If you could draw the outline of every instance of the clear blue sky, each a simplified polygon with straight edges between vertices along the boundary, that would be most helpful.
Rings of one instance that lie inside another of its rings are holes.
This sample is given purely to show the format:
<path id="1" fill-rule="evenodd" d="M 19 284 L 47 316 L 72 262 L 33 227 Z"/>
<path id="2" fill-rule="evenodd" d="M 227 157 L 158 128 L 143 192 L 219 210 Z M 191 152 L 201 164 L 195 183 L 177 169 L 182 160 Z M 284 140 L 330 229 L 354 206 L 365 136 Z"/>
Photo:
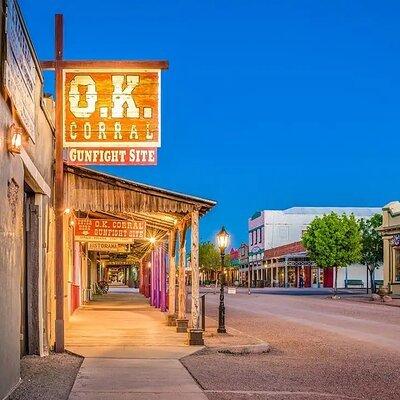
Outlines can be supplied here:
<path id="1" fill-rule="evenodd" d="M 201 225 L 201 239 L 210 239 L 223 223 L 232 234 L 234 245 L 247 240 L 247 219 L 257 209 L 281 209 L 293 206 L 381 206 L 400 197 L 400 79 L 400 1 L 353 0 L 349 1 L 217 0 L 118 0 L 108 1 L 90 0 L 38 1 L 20 0 L 39 58 L 53 59 L 53 14 L 59 12 L 64 13 L 66 26 L 65 59 L 169 59 L 171 68 L 163 75 L 163 134 L 158 167 L 131 167 L 109 168 L 108 172 L 147 183 L 217 200 L 218 207 L 205 217 Z"/>

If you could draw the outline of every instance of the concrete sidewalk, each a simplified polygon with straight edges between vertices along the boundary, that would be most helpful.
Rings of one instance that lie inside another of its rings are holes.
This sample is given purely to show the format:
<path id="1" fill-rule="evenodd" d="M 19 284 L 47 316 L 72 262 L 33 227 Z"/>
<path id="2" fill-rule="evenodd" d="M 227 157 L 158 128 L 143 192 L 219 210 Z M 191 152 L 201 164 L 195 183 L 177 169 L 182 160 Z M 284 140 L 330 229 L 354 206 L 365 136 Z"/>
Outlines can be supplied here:
<path id="1" fill-rule="evenodd" d="M 147 300 L 140 294 L 118 290 L 118 293 L 110 293 L 99 298 L 75 312 L 71 318 L 66 334 L 66 346 L 68 350 L 85 357 L 69 397 L 70 400 L 118 399 L 123 400 L 147 399 L 152 400 L 160 399 L 171 400 L 181 396 L 189 400 L 206 400 L 207 398 L 198 385 L 180 362 L 179 359 L 199 349 L 185 345 L 186 335 L 176 333 L 175 328 L 166 326 L 163 313 L 149 306 Z"/>

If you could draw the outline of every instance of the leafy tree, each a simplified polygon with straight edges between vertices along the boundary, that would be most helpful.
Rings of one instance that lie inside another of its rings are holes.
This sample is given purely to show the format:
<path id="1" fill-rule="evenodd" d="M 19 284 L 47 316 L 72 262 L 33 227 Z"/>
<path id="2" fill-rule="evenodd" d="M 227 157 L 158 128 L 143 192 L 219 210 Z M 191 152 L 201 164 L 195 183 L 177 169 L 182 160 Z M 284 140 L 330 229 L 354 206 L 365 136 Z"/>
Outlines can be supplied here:
<path id="1" fill-rule="evenodd" d="M 303 245 L 307 249 L 309 257 L 320 267 L 325 268 L 334 268 L 335 272 L 335 279 L 334 294 L 336 297 L 337 291 L 337 273 L 338 269 L 359 261 L 361 257 L 362 241 L 359 224 L 353 215 L 347 216 L 346 214 L 340 215 L 333 212 L 322 217 L 316 217 L 311 223 L 305 232 L 302 241 Z"/>
<path id="2" fill-rule="evenodd" d="M 210 272 L 215 276 L 217 284 L 217 276 L 221 269 L 221 257 L 219 249 L 213 243 L 208 241 L 199 244 L 199 267 L 202 272 Z M 230 269 L 232 266 L 231 260 L 229 254 L 225 254 L 224 265 L 225 269 Z"/>
<path id="3" fill-rule="evenodd" d="M 375 286 L 374 273 L 375 271 L 383 261 L 383 241 L 380 233 L 378 229 L 382 224 L 382 214 L 374 214 L 371 218 L 366 220 L 362 219 L 360 221 L 360 229 L 362 237 L 362 241 L 361 262 L 368 267 L 367 268 L 370 275 L 371 288 L 373 294 L 375 291 Z"/>
<path id="4" fill-rule="evenodd" d="M 214 244 L 210 242 L 204 242 L 199 244 L 199 264 L 200 268 L 203 272 L 216 271 L 220 269 L 220 254 L 218 250 Z"/>

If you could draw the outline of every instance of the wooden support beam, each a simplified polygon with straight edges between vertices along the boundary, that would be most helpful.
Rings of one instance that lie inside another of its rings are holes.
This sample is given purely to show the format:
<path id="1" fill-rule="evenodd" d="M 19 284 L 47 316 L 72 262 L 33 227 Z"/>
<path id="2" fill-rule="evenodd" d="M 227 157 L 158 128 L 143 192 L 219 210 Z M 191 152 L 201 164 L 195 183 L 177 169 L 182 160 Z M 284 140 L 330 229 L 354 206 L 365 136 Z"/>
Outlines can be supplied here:
<path id="1" fill-rule="evenodd" d="M 200 329 L 200 319 L 199 296 L 199 212 L 194 210 L 191 214 L 191 259 L 192 281 L 192 295 L 191 320 L 193 329 Z"/>
<path id="2" fill-rule="evenodd" d="M 199 287 L 199 212 L 197 209 L 191 213 L 191 260 L 192 282 L 191 314 L 191 328 L 189 332 L 189 339 L 188 341 L 190 345 L 204 345 L 203 332 L 200 325 L 200 310 Z"/>
<path id="3" fill-rule="evenodd" d="M 59 65 L 64 69 L 114 69 L 120 71 L 126 69 L 152 69 L 156 70 L 158 69 L 165 70 L 169 68 L 169 62 L 165 60 L 63 60 Z M 48 60 L 40 62 L 42 70 L 56 70 L 56 61 Z"/>
<path id="4" fill-rule="evenodd" d="M 177 332 L 183 333 L 187 331 L 188 321 L 186 318 L 186 296 L 185 275 L 186 248 L 185 250 L 186 243 L 186 237 L 187 225 L 181 225 L 179 231 L 179 259 L 178 263 L 179 267 L 178 278 L 178 304 L 177 327 Z"/>
<path id="5" fill-rule="evenodd" d="M 63 16 L 60 14 L 56 14 L 55 19 L 55 91 L 56 95 L 55 114 L 55 134 L 56 138 L 55 153 L 55 233 L 56 240 L 55 245 L 55 252 L 56 256 L 55 263 L 55 284 L 56 306 L 55 337 L 55 352 L 64 352 L 64 261 L 63 257 L 64 251 L 64 242 L 63 238 L 64 232 L 64 200 L 63 145 L 63 73 L 60 64 L 63 58 Z"/>

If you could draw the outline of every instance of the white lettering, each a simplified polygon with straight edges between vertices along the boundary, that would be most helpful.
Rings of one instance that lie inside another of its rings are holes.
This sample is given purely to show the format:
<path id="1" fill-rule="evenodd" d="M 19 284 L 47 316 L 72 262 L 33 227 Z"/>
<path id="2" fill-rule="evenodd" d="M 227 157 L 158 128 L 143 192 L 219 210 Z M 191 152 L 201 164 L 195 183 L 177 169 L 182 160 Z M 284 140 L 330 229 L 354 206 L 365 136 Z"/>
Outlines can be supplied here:
<path id="1" fill-rule="evenodd" d="M 122 130 L 121 123 L 119 122 L 115 122 L 114 127 L 114 139 L 117 140 L 117 139 L 122 140 L 121 128 Z"/>
<path id="2" fill-rule="evenodd" d="M 77 128 L 77 124 L 75 122 L 71 122 L 70 125 L 70 137 L 73 141 L 74 140 L 77 138 L 77 134 L 75 130 Z"/>
<path id="3" fill-rule="evenodd" d="M 86 118 L 90 116 L 95 110 L 96 104 L 98 98 L 96 89 L 96 85 L 94 81 L 90 76 L 83 75 L 81 76 L 75 76 L 70 85 L 69 96 L 70 110 L 76 117 L 81 118 Z M 85 100 L 86 106 L 79 106 L 81 96 L 79 92 L 79 86 L 86 86 Z"/>
<path id="4" fill-rule="evenodd" d="M 89 122 L 85 122 L 84 125 L 84 138 L 86 139 L 90 139 L 91 135 L 91 124 Z"/>
<path id="5" fill-rule="evenodd" d="M 122 86 L 125 80 L 125 76 L 121 76 L 112 76 L 112 81 L 114 89 L 112 97 L 113 105 L 111 112 L 113 118 L 122 118 L 124 113 L 124 105 L 127 104 L 126 111 L 126 117 L 131 118 L 139 118 L 139 109 L 136 105 L 134 100 L 132 96 L 132 92 L 139 83 L 139 76 L 127 76 L 126 79 L 127 83 L 125 89 L 122 89 Z"/>
<path id="6" fill-rule="evenodd" d="M 99 129 L 98 135 L 98 139 L 102 139 L 106 140 L 106 124 L 103 122 L 99 122 L 98 125 L 98 131 Z"/>

